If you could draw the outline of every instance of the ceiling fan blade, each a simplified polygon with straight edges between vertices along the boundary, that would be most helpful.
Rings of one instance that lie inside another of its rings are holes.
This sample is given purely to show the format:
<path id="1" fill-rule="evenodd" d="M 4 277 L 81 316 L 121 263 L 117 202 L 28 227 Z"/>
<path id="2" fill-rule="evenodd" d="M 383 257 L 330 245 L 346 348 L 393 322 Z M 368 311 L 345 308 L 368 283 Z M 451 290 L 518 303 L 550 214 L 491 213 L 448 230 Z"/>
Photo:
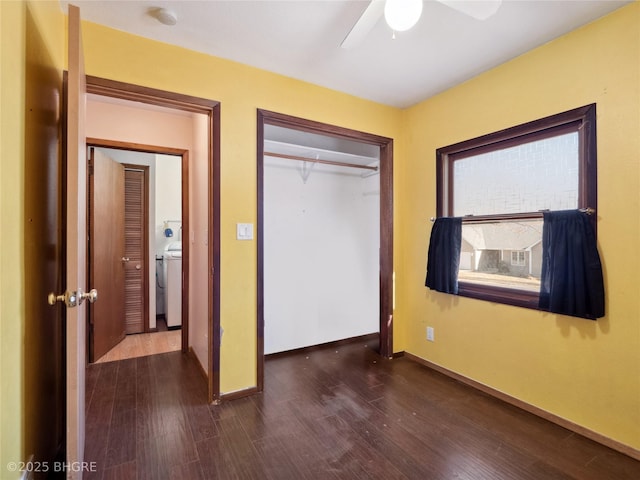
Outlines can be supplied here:
<path id="1" fill-rule="evenodd" d="M 502 4 L 502 0 L 436 0 L 460 12 L 479 20 L 485 20 L 495 14 Z"/>
<path id="2" fill-rule="evenodd" d="M 372 0 L 342 42 L 340 47 L 347 49 L 356 47 L 372 29 L 384 12 L 385 0 Z"/>

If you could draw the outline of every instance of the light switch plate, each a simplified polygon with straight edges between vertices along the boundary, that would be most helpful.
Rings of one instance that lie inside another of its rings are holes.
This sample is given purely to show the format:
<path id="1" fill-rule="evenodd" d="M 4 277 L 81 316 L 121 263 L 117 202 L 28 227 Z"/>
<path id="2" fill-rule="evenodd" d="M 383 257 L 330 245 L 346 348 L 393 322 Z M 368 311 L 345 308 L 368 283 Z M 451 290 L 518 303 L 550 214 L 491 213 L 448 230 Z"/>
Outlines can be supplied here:
<path id="1" fill-rule="evenodd" d="M 249 223 L 237 223 L 237 240 L 253 240 L 253 224 Z"/>

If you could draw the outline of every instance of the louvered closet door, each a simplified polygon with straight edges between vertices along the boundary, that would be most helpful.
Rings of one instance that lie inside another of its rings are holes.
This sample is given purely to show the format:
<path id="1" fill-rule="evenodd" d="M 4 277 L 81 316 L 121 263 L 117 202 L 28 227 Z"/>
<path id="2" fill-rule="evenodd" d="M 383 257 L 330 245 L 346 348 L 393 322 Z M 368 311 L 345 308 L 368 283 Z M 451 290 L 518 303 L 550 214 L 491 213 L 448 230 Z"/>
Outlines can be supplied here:
<path id="1" fill-rule="evenodd" d="M 145 332 L 146 303 L 145 280 L 146 272 L 145 264 L 146 238 L 146 197 L 145 172 L 142 170 L 126 168 L 125 173 L 125 255 L 127 259 L 125 271 L 125 318 L 127 334 Z"/>

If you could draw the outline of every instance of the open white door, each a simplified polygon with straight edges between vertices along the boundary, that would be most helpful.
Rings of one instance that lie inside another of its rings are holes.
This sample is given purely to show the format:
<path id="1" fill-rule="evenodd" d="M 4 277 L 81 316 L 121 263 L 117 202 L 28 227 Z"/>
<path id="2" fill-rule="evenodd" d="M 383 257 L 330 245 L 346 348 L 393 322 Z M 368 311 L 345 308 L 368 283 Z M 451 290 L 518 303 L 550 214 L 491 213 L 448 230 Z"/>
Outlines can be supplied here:
<path id="1" fill-rule="evenodd" d="M 79 8 L 69 4 L 68 21 L 68 81 L 67 100 L 67 140 L 66 245 L 67 292 L 76 292 L 76 307 L 70 306 L 68 300 L 66 309 L 67 333 L 67 462 L 83 462 L 84 456 L 85 416 L 86 318 L 86 303 L 81 303 L 87 290 L 86 279 L 87 266 L 86 251 L 87 220 L 86 213 L 87 191 L 86 152 L 86 140 L 84 128 L 86 101 L 86 91 Z M 69 471 L 66 478 L 82 478 L 82 472 Z"/>

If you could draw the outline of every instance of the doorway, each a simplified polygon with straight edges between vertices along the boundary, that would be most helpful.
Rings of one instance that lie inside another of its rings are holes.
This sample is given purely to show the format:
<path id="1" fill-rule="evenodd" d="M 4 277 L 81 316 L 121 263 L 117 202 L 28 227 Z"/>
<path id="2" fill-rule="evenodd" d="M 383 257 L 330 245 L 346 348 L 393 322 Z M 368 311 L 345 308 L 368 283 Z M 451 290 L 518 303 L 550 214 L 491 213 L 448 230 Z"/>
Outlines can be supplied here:
<path id="1" fill-rule="evenodd" d="M 88 142 L 90 167 L 89 226 L 89 272 L 92 284 L 101 284 L 102 301 L 90 306 L 88 337 L 89 362 L 102 362 L 188 349 L 188 305 L 182 305 L 189 297 L 189 245 L 186 241 L 183 255 L 183 232 L 189 229 L 188 208 L 188 152 L 177 149 L 170 151 L 166 148 L 119 143 L 115 149 L 112 142 L 91 138 Z M 108 176 L 110 171 L 119 179 L 120 190 L 112 193 L 93 194 L 94 189 L 104 187 L 105 181 L 101 176 Z"/>
<path id="2" fill-rule="evenodd" d="M 198 322 L 189 322 L 188 331 L 183 331 L 182 340 L 183 350 L 194 354 L 198 359 L 207 377 L 210 403 L 220 399 L 220 377 L 219 373 L 220 355 L 220 155 L 220 102 L 95 77 L 87 76 L 87 93 L 105 98 L 105 102 L 114 102 L 125 101 L 132 103 L 140 110 L 152 110 L 158 107 L 187 115 L 197 114 L 205 120 L 200 123 L 200 132 L 207 142 L 200 153 L 203 162 L 196 162 L 200 170 L 192 175 L 202 181 L 199 192 L 194 192 L 194 196 L 200 195 L 207 200 L 193 202 L 194 215 L 203 221 L 197 236 L 183 224 L 183 231 L 195 248 L 199 249 L 199 258 L 203 258 L 189 271 L 196 272 L 206 280 L 198 281 L 196 287 L 203 290 L 201 294 L 193 292 L 189 301 L 182 304 L 187 308 L 196 296 L 199 302 L 204 302 L 202 309 L 197 315 Z M 131 141 L 144 150 L 149 146 L 139 145 L 137 141 Z M 183 262 L 186 266 L 184 251 L 183 245 Z M 187 214 L 182 218 L 190 218 Z"/>
<path id="3" fill-rule="evenodd" d="M 393 140 L 388 138 L 269 111 L 258 110 L 257 175 L 258 186 L 257 253 L 258 260 L 257 275 L 258 290 L 257 335 L 258 339 L 257 354 L 257 390 L 262 391 L 264 383 L 265 325 L 265 240 L 264 228 L 265 224 L 265 183 L 264 157 L 269 152 L 265 151 L 265 132 L 267 128 L 277 127 L 348 141 L 371 145 L 379 149 L 379 229 L 379 255 L 378 259 L 379 285 L 379 307 L 378 314 L 379 336 L 379 354 L 389 359 L 393 354 L 393 170 Z"/>

